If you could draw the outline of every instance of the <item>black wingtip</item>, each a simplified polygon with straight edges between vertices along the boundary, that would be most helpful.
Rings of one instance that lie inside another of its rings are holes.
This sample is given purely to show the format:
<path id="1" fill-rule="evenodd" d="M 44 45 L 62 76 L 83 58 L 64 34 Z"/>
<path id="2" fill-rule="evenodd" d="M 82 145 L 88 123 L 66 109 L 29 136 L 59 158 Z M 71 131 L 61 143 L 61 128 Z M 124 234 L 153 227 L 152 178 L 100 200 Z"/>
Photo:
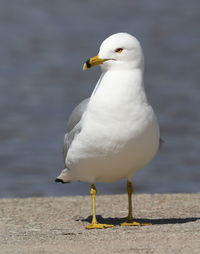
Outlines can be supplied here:
<path id="1" fill-rule="evenodd" d="M 56 177 L 55 182 L 64 184 L 72 182 L 70 181 L 65 182 L 61 179 L 57 178 Z"/>
<path id="2" fill-rule="evenodd" d="M 59 183 L 59 182 L 63 184 L 66 183 L 61 179 L 57 178 L 56 177 L 55 182 Z"/>

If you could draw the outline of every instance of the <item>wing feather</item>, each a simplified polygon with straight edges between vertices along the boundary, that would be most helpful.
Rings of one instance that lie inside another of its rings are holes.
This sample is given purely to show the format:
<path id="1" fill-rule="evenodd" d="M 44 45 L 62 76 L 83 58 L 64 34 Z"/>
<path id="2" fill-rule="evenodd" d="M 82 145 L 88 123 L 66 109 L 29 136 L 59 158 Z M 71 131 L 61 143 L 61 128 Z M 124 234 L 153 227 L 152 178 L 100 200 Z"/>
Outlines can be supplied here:
<path id="1" fill-rule="evenodd" d="M 88 98 L 84 100 L 79 104 L 78 104 L 72 112 L 67 123 L 67 128 L 66 133 L 64 139 L 63 152 L 63 156 L 64 162 L 67 155 L 69 149 L 74 139 L 75 135 L 76 135 L 80 132 L 82 127 L 81 124 L 81 120 L 82 116 L 86 109 L 89 101 L 89 98 Z"/>

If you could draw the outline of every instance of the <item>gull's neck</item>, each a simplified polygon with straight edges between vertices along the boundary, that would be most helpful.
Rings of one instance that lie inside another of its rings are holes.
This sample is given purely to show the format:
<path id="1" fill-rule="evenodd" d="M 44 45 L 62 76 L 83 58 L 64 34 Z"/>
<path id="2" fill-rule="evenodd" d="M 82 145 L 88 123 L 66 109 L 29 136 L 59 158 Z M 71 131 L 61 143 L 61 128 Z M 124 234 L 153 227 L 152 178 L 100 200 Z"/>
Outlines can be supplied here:
<path id="1" fill-rule="evenodd" d="M 108 98 L 107 99 L 111 98 L 114 100 L 119 100 L 123 102 L 128 101 L 140 104 L 143 103 L 148 103 L 147 101 L 143 80 L 143 70 L 139 68 L 136 69 L 120 70 L 115 70 L 107 71 L 103 72 L 98 81 L 92 94 L 92 97 L 101 97 L 106 100 L 106 96 Z"/>

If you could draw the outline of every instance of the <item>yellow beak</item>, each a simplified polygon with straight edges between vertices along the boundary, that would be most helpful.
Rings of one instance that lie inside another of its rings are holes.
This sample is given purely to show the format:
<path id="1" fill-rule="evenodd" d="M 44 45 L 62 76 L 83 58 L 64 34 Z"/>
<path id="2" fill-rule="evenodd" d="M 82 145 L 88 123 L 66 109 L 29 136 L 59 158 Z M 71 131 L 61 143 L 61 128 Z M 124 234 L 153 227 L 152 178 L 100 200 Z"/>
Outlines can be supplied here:
<path id="1" fill-rule="evenodd" d="M 83 70 L 85 70 L 101 64 L 106 61 L 110 59 L 100 59 L 97 54 L 97 56 L 96 56 L 91 58 L 86 61 L 83 66 Z"/>

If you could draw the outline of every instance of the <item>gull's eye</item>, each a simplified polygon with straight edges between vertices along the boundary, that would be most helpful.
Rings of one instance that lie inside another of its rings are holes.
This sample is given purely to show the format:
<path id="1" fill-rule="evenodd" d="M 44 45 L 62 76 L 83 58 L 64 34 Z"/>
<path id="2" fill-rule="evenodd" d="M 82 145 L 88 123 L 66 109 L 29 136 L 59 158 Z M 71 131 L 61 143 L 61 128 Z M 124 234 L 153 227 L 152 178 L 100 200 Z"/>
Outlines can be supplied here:
<path id="1" fill-rule="evenodd" d="M 120 53 L 122 53 L 123 49 L 124 48 L 117 48 L 115 51 L 115 52 Z"/>

